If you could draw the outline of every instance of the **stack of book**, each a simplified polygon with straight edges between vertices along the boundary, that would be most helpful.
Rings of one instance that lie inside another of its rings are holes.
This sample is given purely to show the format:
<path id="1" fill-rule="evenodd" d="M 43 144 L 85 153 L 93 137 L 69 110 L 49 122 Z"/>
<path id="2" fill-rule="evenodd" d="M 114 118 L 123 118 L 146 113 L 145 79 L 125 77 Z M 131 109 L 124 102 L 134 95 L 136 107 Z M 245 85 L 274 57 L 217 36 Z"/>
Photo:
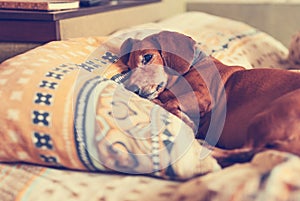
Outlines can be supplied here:
<path id="1" fill-rule="evenodd" d="M 57 10 L 72 9 L 79 8 L 79 0 L 0 0 L 0 8 L 3 9 L 14 9 L 33 10 L 44 10 L 48 11 Z"/>

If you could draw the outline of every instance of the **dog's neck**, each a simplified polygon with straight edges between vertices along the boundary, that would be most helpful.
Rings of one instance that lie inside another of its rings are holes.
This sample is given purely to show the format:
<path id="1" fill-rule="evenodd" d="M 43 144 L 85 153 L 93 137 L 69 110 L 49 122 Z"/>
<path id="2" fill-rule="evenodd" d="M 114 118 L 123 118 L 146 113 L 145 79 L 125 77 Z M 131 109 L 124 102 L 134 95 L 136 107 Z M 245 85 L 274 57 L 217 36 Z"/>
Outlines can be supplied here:
<path id="1" fill-rule="evenodd" d="M 244 69 L 243 67 L 235 66 L 229 66 L 225 65 L 218 60 L 211 56 L 206 56 L 200 61 L 192 66 L 201 76 L 203 80 L 203 81 L 208 89 L 211 97 L 211 108 L 214 108 L 215 105 L 218 104 L 224 105 L 222 100 L 225 98 L 226 100 L 226 84 L 230 79 L 231 76 L 236 72 Z"/>
<path id="2" fill-rule="evenodd" d="M 195 45 L 194 50 L 194 55 L 192 65 L 193 66 L 198 63 L 200 62 L 207 57 L 207 56 L 200 46 L 199 45 Z"/>

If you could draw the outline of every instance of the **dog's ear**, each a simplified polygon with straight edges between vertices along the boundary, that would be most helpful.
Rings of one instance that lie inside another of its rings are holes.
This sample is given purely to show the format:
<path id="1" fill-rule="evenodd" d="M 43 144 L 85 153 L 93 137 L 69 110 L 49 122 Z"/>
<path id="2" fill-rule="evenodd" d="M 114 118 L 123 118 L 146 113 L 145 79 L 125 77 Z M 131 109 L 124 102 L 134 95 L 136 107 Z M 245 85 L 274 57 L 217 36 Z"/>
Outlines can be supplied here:
<path id="1" fill-rule="evenodd" d="M 159 47 L 161 51 L 161 55 L 164 61 L 167 70 L 169 74 L 181 74 L 181 75 L 187 72 L 190 68 L 193 62 L 194 58 L 195 46 L 196 42 L 190 37 L 180 33 L 167 31 L 164 31 L 159 33 L 152 36 L 152 40 L 156 41 L 156 43 L 161 47 Z M 167 69 L 170 68 L 169 70 Z"/>
<path id="2" fill-rule="evenodd" d="M 133 44 L 137 42 L 138 40 L 130 38 L 129 38 L 125 40 L 122 44 L 120 48 L 120 51 L 119 56 L 121 61 L 126 65 L 128 63 L 129 57 L 133 47 Z"/>

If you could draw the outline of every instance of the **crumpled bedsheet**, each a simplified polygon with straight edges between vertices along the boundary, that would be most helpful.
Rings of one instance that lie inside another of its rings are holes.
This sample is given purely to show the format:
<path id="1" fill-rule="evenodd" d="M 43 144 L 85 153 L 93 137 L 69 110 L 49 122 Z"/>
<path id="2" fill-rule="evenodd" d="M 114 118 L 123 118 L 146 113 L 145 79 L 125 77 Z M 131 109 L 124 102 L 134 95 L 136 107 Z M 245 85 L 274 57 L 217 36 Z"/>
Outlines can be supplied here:
<path id="1" fill-rule="evenodd" d="M 0 164 L 0 200 L 10 201 L 15 200 L 27 200 L 42 201 L 46 200 L 85 201 L 112 201 L 147 200 L 165 201 L 169 200 L 188 201 L 197 201 L 218 200 L 227 201 L 232 200 L 255 201 L 275 200 L 278 201 L 293 201 L 300 200 L 300 182 L 299 178 L 300 168 L 300 158 L 291 154 L 275 151 L 267 151 L 256 155 L 250 163 L 241 164 L 237 164 L 216 172 L 201 176 L 195 178 L 187 181 L 179 182 L 164 180 L 143 176 L 137 176 L 105 174 L 98 174 L 83 172 L 61 170 L 23 164 Z"/>

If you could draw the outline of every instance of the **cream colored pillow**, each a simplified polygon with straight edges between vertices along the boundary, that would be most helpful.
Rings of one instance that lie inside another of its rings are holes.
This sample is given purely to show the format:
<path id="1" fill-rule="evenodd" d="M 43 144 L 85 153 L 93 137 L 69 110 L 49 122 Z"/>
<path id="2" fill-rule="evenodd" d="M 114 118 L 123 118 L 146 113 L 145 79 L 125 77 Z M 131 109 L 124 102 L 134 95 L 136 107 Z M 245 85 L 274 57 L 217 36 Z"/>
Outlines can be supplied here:
<path id="1" fill-rule="evenodd" d="M 168 179 L 186 179 L 199 174 L 205 174 L 220 168 L 216 161 L 209 155 L 209 151 L 194 140 L 193 131 L 179 119 L 153 103 L 127 91 L 115 82 L 102 77 L 101 74 L 110 75 L 118 71 L 118 67 L 112 64 L 118 59 L 114 53 L 106 51 L 93 60 L 85 60 L 95 49 L 103 39 L 91 38 L 71 41 L 63 41 L 51 43 L 19 56 L 5 62 L 0 66 L 0 92 L 2 103 L 0 110 L 0 148 L 0 162 L 24 162 L 48 166 L 80 170 L 102 172 L 118 172 L 130 174 L 145 174 Z M 74 61 L 78 63 L 63 63 L 66 61 Z"/>

